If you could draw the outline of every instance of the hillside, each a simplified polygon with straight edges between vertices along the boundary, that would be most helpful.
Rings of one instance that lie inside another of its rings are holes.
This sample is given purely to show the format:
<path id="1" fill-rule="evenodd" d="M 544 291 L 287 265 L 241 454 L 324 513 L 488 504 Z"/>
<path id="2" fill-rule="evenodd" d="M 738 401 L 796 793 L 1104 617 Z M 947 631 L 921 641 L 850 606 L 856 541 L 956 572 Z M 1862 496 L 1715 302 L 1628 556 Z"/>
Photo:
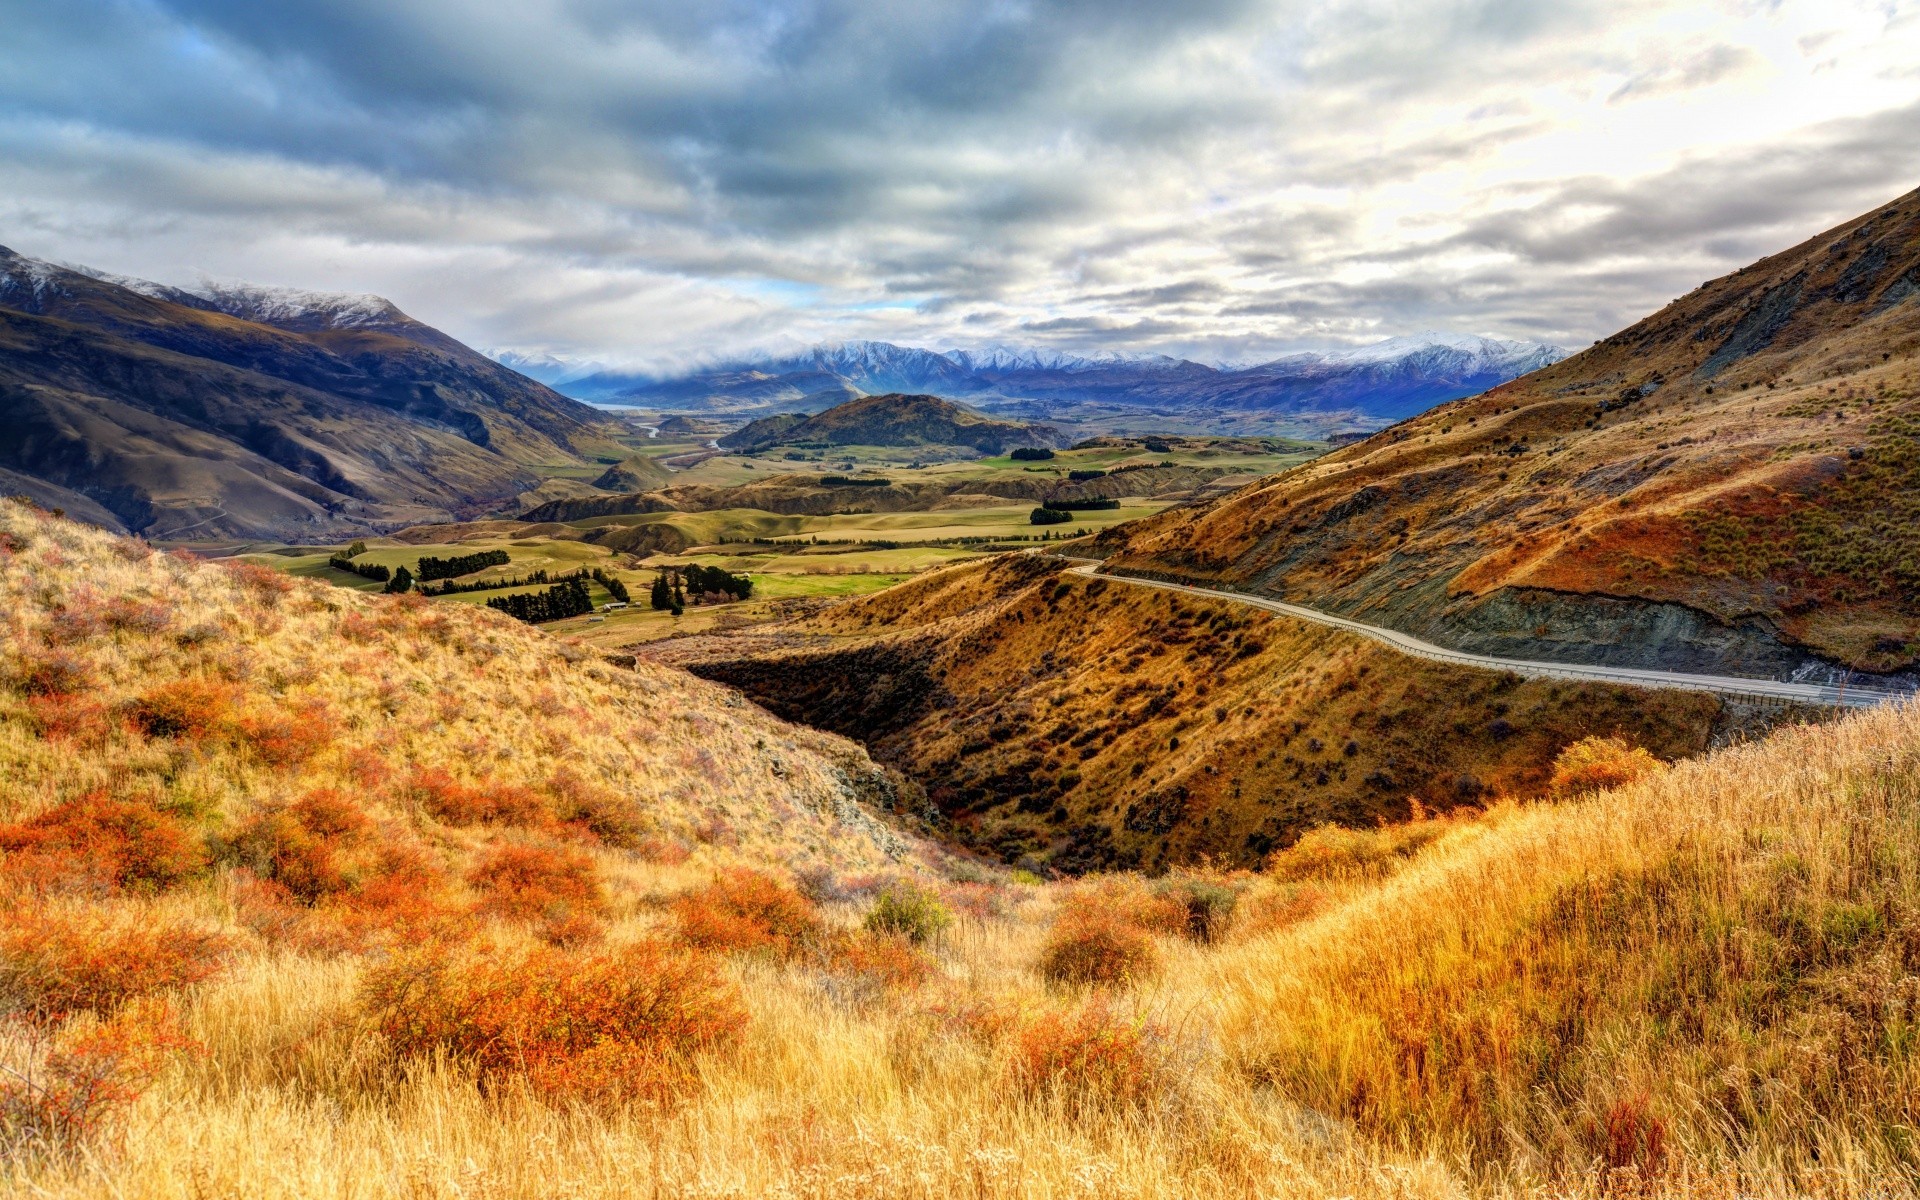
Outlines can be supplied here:
<path id="1" fill-rule="evenodd" d="M 492 512 L 541 484 L 543 467 L 578 464 L 612 432 L 603 416 L 462 346 L 374 297 L 343 297 L 237 288 L 197 294 L 55 266 L 0 249 L 0 426 L 0 469 L 9 487 L 101 522 L 156 538 L 280 537 L 295 540 Z"/>
<path id="2" fill-rule="evenodd" d="M 919 447 L 964 447 L 985 455 L 996 455 L 1022 446 L 1055 447 L 1068 444 L 1059 432 L 1046 425 L 998 422 L 935 396 L 891 393 L 848 400 L 816 414 L 786 414 L 757 420 L 718 440 L 725 449 L 752 452 L 785 445 Z"/>
<path id="3" fill-rule="evenodd" d="M 1445 644 L 1493 654 L 1770 675 L 1903 670 L 1920 661 L 1920 362 L 1920 191 L 1712 283 L 1578 355 L 1481 395 L 1441 407 L 1313 463 L 1198 508 L 1178 510 L 1106 535 L 1099 548 L 1114 568 L 1229 583 L 1405 629 Z"/>
<path id="4" fill-rule="evenodd" d="M 740 688 L 780 715 L 862 740 L 877 757 L 919 780 L 960 841 L 1011 863 L 1067 871 L 1149 869 L 1200 862 L 1254 864 L 1322 823 L 1362 827 L 1544 790 L 1555 755 L 1582 736 L 1621 736 L 1667 759 L 1695 754 L 1735 716 L 1709 695 L 1533 680 L 1411 659 L 1349 635 L 1247 608 L 1059 574 L 1070 563 L 1045 556 L 1017 555 L 945 570 L 772 631 L 657 643 L 642 652 Z"/>

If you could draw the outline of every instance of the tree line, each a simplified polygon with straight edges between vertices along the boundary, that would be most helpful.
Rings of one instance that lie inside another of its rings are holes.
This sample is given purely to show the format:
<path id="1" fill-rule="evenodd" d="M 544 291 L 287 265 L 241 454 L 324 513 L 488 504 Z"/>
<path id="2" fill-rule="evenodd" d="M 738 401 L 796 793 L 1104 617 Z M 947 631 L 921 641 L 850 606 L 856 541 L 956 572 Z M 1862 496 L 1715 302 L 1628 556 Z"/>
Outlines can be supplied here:
<path id="1" fill-rule="evenodd" d="M 487 605 L 527 623 L 542 623 L 590 613 L 594 607 L 587 585 L 585 573 L 581 572 L 544 591 L 512 594 L 488 599 Z"/>
<path id="2" fill-rule="evenodd" d="M 364 578 L 383 583 L 389 581 L 392 573 L 388 567 L 374 563 L 360 564 L 352 561 L 357 555 L 366 551 L 366 542 L 356 540 L 344 551 L 333 554 L 328 561 L 328 565 L 334 569 L 352 573 Z"/>
<path id="3" fill-rule="evenodd" d="M 468 574 L 496 565 L 507 565 L 511 558 L 506 551 L 497 549 L 444 558 L 423 557 L 418 560 L 417 577 L 422 582 L 441 579 L 449 579 Z"/>

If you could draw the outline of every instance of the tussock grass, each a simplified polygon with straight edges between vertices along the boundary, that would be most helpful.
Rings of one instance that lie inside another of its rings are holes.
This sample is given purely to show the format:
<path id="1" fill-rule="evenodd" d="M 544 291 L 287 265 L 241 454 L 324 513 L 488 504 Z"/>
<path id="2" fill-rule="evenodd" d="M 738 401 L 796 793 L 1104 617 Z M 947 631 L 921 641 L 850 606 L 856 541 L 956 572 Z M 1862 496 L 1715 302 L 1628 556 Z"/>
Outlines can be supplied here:
<path id="1" fill-rule="evenodd" d="M 0 876 L 34 904 L 228 938 L 212 974 L 155 984 L 148 999 L 0 1020 L 0 1064 L 23 1067 L 145 1014 L 166 1065 L 86 1140 L 11 1153 L 0 1165 L 0 1189 L 48 1197 L 591 1197 L 1894 1196 L 1914 1194 L 1915 1009 L 1920 993 L 1920 708 L 1886 708 L 1720 753 L 1574 799 L 1307 839 L 1262 870 L 1021 885 L 979 871 L 942 886 L 921 857 L 893 863 L 856 824 L 829 825 L 805 792 L 832 761 L 785 748 L 781 775 L 750 773 L 752 738 L 802 738 L 746 708 L 689 742 L 672 737 L 674 712 L 724 695 L 658 670 L 619 683 L 537 635 L 463 616 L 439 642 L 416 627 L 430 615 L 387 601 L 270 589 L 219 567 L 166 559 L 7 507 L 8 681 L 0 691 L 1 819 L 59 835 L 0 839 Z M 98 702 L 107 723 L 50 734 L 17 663 L 48 650 L 51 621 L 85 586 L 148 595 L 174 612 L 165 649 L 125 630 L 60 641 L 90 685 L 50 694 Z M 1039 969 L 1052 930 L 1104 912 L 1147 939 L 1162 969 L 1122 987 L 1046 986 Z M 55 869 L 76 836 L 115 848 L 129 823 L 93 793 L 154 809 L 206 841 L 210 855 L 114 856 L 109 872 Z M 261 878 L 234 834 L 262 813 L 260 845 L 337 849 L 311 897 L 282 898 L 290 924 L 259 919 Z M 475 766 L 544 800 L 450 825 L 415 800 L 414 768 L 444 770 L 478 787 Z M 334 736 L 296 763 L 262 763 L 244 721 L 289 701 L 326 702 Z M 861 930 L 879 895 L 915 875 L 953 910 L 952 924 L 921 948 Z M 125 724 L 126 701 L 188 676 L 235 685 L 208 720 L 157 735 Z M 373 889 L 387 876 L 357 837 L 417 842 L 438 892 L 425 910 L 394 917 Z M 579 855 L 595 866 L 595 928 L 557 940 L 542 913 L 484 911 L 490 886 L 581 904 Z M 613 846 L 567 815 L 596 786 L 657 822 L 630 850 Z M 678 933 L 700 896 L 751 936 L 701 948 Z M 349 616 L 380 630 L 381 669 L 355 672 Z M 445 705 L 497 707 L 505 759 L 473 750 L 487 723 Z M 432 984 L 429 1004 L 392 1003 L 412 968 Z M 693 836 L 710 801 L 737 838 Z M 811 859 L 822 868 L 788 891 L 781 864 Z M 176 632 L 202 621 L 225 632 L 182 648 Z M 646 848 L 687 830 L 686 854 Z M 720 779 L 691 749 L 720 746 Z M 329 781 L 358 807 L 309 796 Z M 883 946 L 920 964 L 890 973 Z M 767 882 L 721 871 L 757 861 Z M 500 846 L 560 849 L 496 859 Z M 57 1017 L 58 1048 L 33 1032 Z"/>

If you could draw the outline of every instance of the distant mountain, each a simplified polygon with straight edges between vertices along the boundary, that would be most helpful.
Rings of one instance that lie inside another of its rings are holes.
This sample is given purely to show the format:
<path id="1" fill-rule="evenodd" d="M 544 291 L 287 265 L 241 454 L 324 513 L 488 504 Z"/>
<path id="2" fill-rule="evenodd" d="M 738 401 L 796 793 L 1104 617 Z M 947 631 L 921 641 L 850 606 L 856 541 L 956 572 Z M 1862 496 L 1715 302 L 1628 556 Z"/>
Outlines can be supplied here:
<path id="1" fill-rule="evenodd" d="M 784 445 L 920 447 L 963 447 L 985 454 L 1000 454 L 1017 447 L 1059 447 L 1068 441 L 1058 430 L 1046 425 L 999 422 L 932 395 L 889 394 L 851 400 L 814 415 L 783 414 L 757 420 L 718 440 L 723 448 L 752 452 Z"/>
<path id="2" fill-rule="evenodd" d="M 1443 406 L 1303 467 L 1219 499 L 1131 523 L 1101 539 L 1112 564 L 1301 600 L 1482 653 L 1691 671 L 1813 677 L 1920 669 L 1920 191 L 1783 252 L 1711 282 L 1579 354 L 1480 395 Z M 1389 370 L 1409 360 L 1382 349 Z M 1482 347 L 1446 347 L 1471 360 Z"/>
<path id="3" fill-rule="evenodd" d="M 36 260 L 0 247 L 0 491 L 23 493 L 99 523 L 156 537 L 307 539 L 510 508 L 544 478 L 535 467 L 578 463 L 611 432 L 604 415 L 504 367 L 375 297 L 220 284 L 189 290 Z"/>
<path id="4" fill-rule="evenodd" d="M 974 401 L 1029 400 L 1057 405 L 1064 420 L 1075 406 L 1093 403 L 1204 415 L 1235 413 L 1351 413 L 1377 420 L 1396 420 L 1441 402 L 1474 394 L 1565 357 L 1563 350 L 1547 345 L 1429 332 L 1344 352 L 1296 354 L 1256 366 L 1219 367 L 1166 356 L 1089 358 L 1054 352 L 1001 347 L 939 352 L 878 342 L 857 342 L 817 347 L 800 355 L 733 363 L 663 379 L 601 372 L 560 384 L 569 394 L 585 399 L 720 410 L 772 406 L 816 411 L 852 393 L 925 392 Z"/>

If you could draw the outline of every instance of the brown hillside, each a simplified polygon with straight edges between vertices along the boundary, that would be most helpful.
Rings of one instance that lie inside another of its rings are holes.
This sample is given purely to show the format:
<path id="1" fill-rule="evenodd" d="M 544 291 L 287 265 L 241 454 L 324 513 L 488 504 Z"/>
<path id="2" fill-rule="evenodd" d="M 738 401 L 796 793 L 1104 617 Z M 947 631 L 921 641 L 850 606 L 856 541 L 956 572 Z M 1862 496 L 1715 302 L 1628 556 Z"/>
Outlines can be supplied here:
<path id="1" fill-rule="evenodd" d="M 718 440 L 722 447 L 750 452 L 780 445 L 811 444 L 887 446 L 963 446 L 987 455 L 1022 446 L 1064 446 L 1067 440 L 1052 426 L 996 421 L 940 397 L 891 393 L 853 399 L 807 417 L 785 414 L 758 420 Z"/>
<path id="2" fill-rule="evenodd" d="M 1202 859 L 1251 864 L 1324 822 L 1364 826 L 1540 790 L 1556 753 L 1582 736 L 1619 734 L 1669 759 L 1698 752 L 1723 714 L 1719 700 L 1699 694 L 1541 681 L 1408 659 L 1364 639 L 1241 606 L 1061 574 L 1065 561 L 1027 554 L 944 571 L 844 605 L 768 636 L 677 640 L 648 651 L 745 690 L 780 715 L 862 739 L 878 757 L 920 780 L 961 841 L 1013 862 L 1029 856 L 1056 869 L 1148 868 Z"/>
<path id="3" fill-rule="evenodd" d="M 1884 672 L 1920 662 L 1920 266 L 1920 191 L 1785 252 L 1703 286 L 1644 321 L 1563 362 L 1474 398 L 1451 403 L 1327 457 L 1199 508 L 1171 511 L 1108 533 L 1101 542 L 1113 566 L 1231 583 L 1369 618 L 1484 652 L 1772 674 L 1807 664 L 1807 652 L 1846 666 Z"/>
<path id="4" fill-rule="evenodd" d="M 269 324 L 212 310 L 185 292 L 170 300 L 0 250 L 0 428 L 0 463 L 9 494 L 23 492 L 105 524 L 160 538 L 280 537 L 293 540 L 496 512 L 541 483 L 542 467 L 575 463 L 600 448 L 613 427 L 601 414 L 507 369 L 389 306 L 377 325 Z"/>

